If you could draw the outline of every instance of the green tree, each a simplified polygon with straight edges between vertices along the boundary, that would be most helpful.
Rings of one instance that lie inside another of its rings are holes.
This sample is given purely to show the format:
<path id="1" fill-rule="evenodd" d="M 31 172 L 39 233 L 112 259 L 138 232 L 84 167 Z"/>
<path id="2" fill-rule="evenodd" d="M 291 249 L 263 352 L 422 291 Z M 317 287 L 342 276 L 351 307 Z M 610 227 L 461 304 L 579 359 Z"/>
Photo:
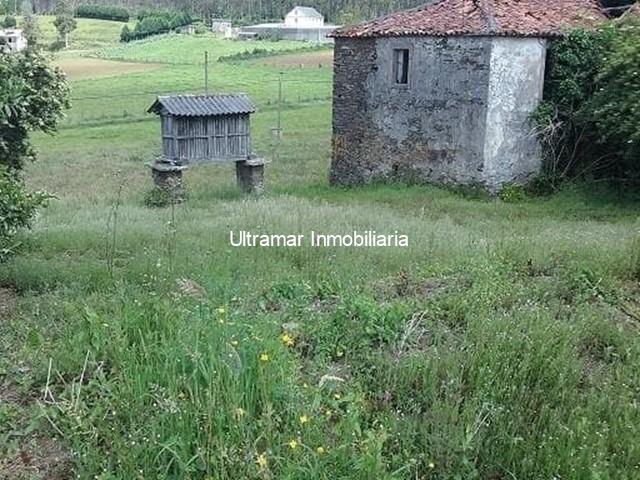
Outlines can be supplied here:
<path id="1" fill-rule="evenodd" d="M 10 15 L 7 15 L 4 19 L 2 25 L 3 28 L 7 29 L 11 28 L 15 28 L 17 25 L 16 18 Z"/>
<path id="2" fill-rule="evenodd" d="M 640 180 L 640 174 L 640 24 L 640 16 L 632 16 L 619 24 L 608 43 L 608 50 L 596 79 L 597 87 L 588 106 L 595 123 L 601 144 L 606 145 L 608 150 L 617 160 L 613 174 L 620 178 Z"/>
<path id="3" fill-rule="evenodd" d="M 65 109 L 69 108 L 69 90 L 65 76 L 59 69 L 52 67 L 42 55 L 30 49 L 23 52 L 10 54 L 0 52 L 0 261 L 16 247 L 12 239 L 18 228 L 28 226 L 38 206 L 42 205 L 48 196 L 41 193 L 27 193 L 21 180 L 20 173 L 25 160 L 35 158 L 34 152 L 29 141 L 29 133 L 33 131 L 53 133 Z"/>
<path id="4" fill-rule="evenodd" d="M 33 48 L 37 46 L 41 33 L 37 17 L 31 13 L 27 13 L 23 18 L 21 23 L 21 27 L 24 35 L 27 40 L 29 46 Z"/>
<path id="5" fill-rule="evenodd" d="M 128 26 L 128 25 L 125 24 L 121 30 L 120 39 L 123 42 L 127 42 L 131 40 L 131 32 Z"/>
<path id="6" fill-rule="evenodd" d="M 68 0 L 59 0 L 56 9 L 56 17 L 53 23 L 57 30 L 61 40 L 64 40 L 65 48 L 68 48 L 69 44 L 69 34 L 77 28 L 77 23 L 73 16 L 73 9 Z"/>
<path id="7" fill-rule="evenodd" d="M 27 134 L 35 129 L 49 134 L 55 132 L 58 121 L 69 106 L 69 89 L 64 73 L 57 68 L 51 66 L 45 57 L 36 52 L 29 50 L 14 54 L 0 53 L 0 163 L 13 171 L 20 171 L 25 160 L 34 157 Z"/>
<path id="8" fill-rule="evenodd" d="M 640 183 L 640 75 L 637 68 L 640 63 L 640 19 L 631 17 L 613 23 L 596 31 L 575 31 L 551 45 L 545 87 L 545 98 L 534 116 L 545 151 L 545 174 L 552 187 L 567 179 L 593 176 L 627 182 Z"/>

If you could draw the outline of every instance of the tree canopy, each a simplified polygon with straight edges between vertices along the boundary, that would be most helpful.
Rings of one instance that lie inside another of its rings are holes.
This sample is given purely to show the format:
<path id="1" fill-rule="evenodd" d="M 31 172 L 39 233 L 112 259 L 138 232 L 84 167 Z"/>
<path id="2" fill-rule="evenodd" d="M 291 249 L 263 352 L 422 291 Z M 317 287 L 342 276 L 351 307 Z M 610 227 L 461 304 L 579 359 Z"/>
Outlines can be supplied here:
<path id="1" fill-rule="evenodd" d="M 0 52 L 0 165 L 4 165 L 13 170 L 17 170 L 21 168 L 25 159 L 33 158 L 33 152 L 28 140 L 28 132 L 37 130 L 49 133 L 53 132 L 65 109 L 69 108 L 69 90 L 64 73 L 57 68 L 51 66 L 45 57 L 33 51 L 27 50 L 23 52 L 10 54 Z"/>

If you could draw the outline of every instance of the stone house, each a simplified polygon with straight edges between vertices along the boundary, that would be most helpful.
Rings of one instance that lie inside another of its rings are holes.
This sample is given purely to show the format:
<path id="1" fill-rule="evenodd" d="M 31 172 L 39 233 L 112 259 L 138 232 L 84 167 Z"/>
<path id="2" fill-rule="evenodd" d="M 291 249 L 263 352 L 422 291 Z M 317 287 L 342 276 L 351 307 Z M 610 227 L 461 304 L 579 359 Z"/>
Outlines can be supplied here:
<path id="1" fill-rule="evenodd" d="M 596 0 L 435 0 L 423 6 L 336 31 L 332 35 L 335 40 L 333 116 L 333 151 L 330 179 L 333 184 L 354 185 L 395 178 L 426 183 L 481 185 L 494 192 L 507 183 L 523 183 L 539 172 L 541 165 L 540 147 L 528 118 L 542 99 L 548 40 L 562 35 L 567 29 L 594 25 L 606 18 Z"/>
<path id="2" fill-rule="evenodd" d="M 23 34 L 22 30 L 18 29 L 6 29 L 4 30 L 0 29 L 0 50 L 11 52 L 18 52 L 23 50 L 27 48 L 27 40 Z"/>

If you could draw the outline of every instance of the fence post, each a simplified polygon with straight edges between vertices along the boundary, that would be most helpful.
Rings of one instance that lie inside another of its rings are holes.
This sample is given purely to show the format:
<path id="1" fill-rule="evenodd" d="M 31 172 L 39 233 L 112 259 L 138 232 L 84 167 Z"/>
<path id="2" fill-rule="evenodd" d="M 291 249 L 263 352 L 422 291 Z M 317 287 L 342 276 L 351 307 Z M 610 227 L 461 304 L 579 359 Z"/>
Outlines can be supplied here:
<path id="1" fill-rule="evenodd" d="M 205 90 L 205 94 L 209 95 L 209 87 L 208 56 L 208 51 L 204 51 L 204 72 Z"/>

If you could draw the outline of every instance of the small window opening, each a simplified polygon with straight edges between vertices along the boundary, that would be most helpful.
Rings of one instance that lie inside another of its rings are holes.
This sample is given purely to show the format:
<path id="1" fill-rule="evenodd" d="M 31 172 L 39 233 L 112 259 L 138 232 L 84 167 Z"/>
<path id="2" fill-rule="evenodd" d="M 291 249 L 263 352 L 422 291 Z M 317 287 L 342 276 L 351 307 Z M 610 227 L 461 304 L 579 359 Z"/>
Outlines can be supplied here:
<path id="1" fill-rule="evenodd" d="M 394 49 L 394 75 L 395 83 L 404 85 L 408 84 L 409 58 L 409 49 Z"/>

